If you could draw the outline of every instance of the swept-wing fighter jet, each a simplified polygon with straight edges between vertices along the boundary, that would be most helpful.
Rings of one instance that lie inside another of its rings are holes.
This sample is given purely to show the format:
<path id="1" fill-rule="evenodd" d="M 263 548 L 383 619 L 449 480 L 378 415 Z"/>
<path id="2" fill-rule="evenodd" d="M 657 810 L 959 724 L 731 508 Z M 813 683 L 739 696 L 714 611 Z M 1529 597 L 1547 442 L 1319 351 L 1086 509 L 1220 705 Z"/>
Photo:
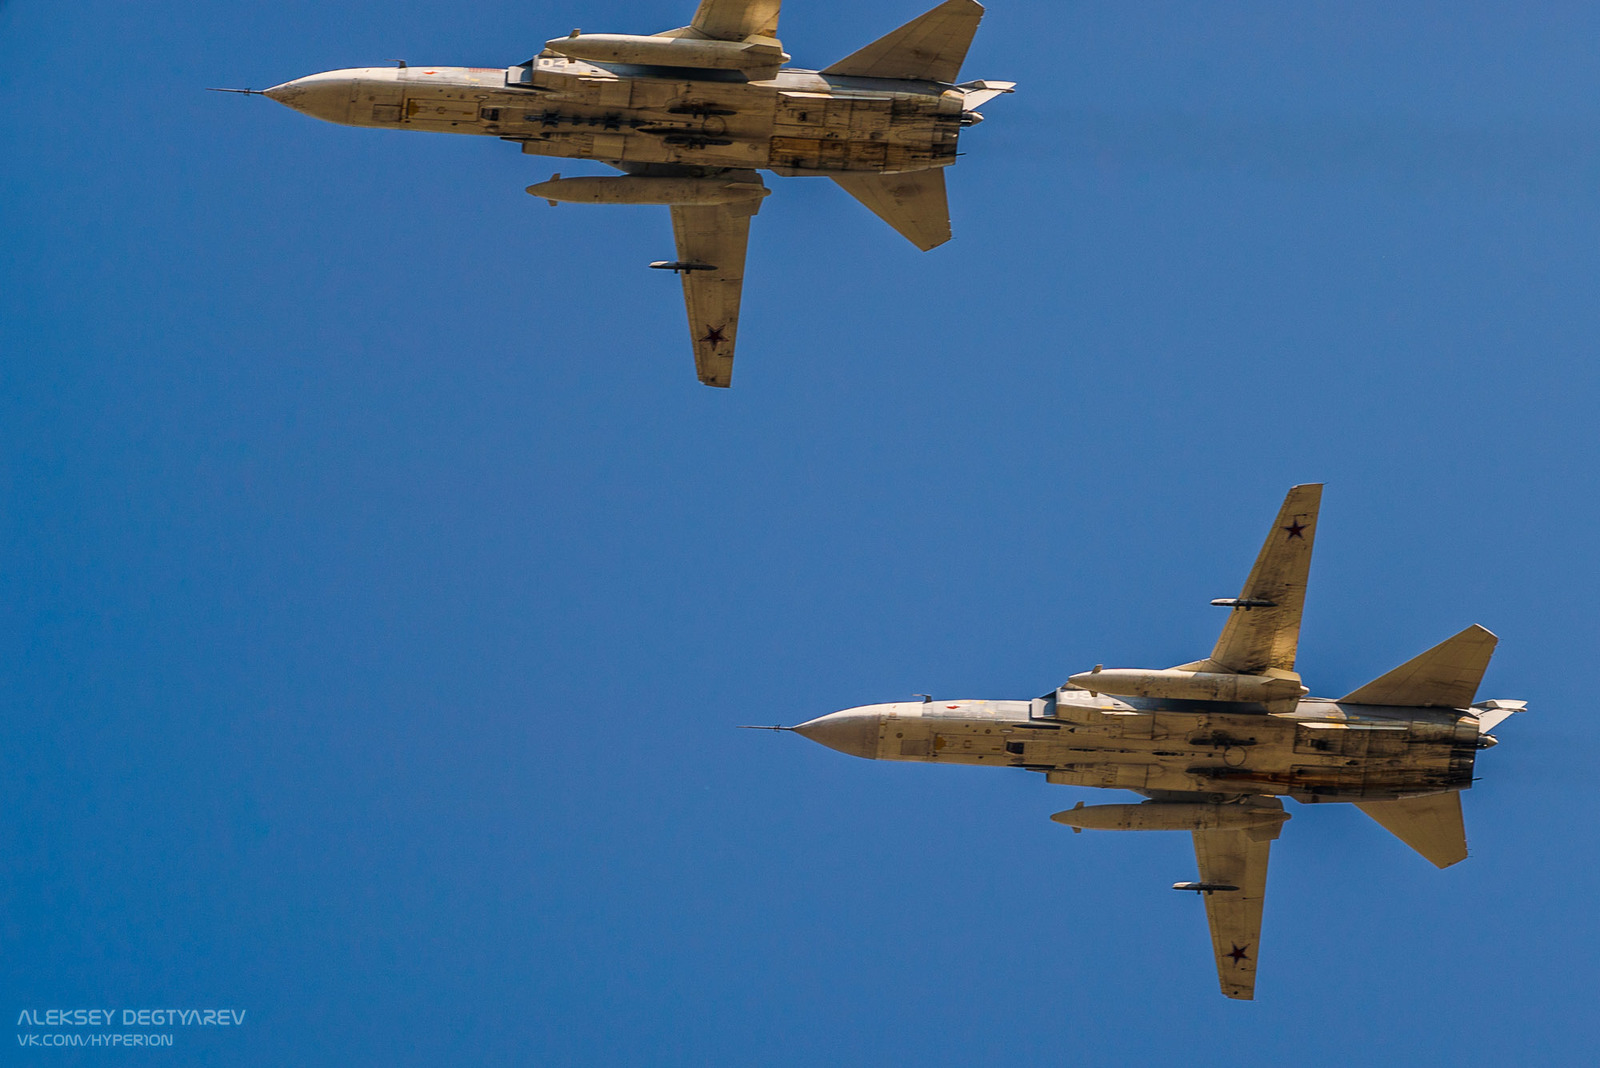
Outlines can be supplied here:
<path id="1" fill-rule="evenodd" d="M 1468 856 L 1459 793 L 1470 786 L 1477 752 L 1497 743 L 1489 731 L 1526 705 L 1519 700 L 1472 702 L 1498 639 L 1474 625 L 1338 700 L 1310 697 L 1295 669 L 1298 637 L 1322 486 L 1304 485 L 1291 488 L 1239 596 L 1212 601 L 1230 614 L 1210 657 L 1163 670 L 1096 668 L 1076 675 L 1055 692 L 1030 701 L 968 700 L 878 704 L 851 708 L 786 729 L 845 753 L 866 758 L 1022 768 L 1044 774 L 1050 783 L 1126 789 L 1145 795 L 1144 803 L 1076 806 L 1050 818 L 1078 830 L 1187 830 L 1193 835 L 1199 877 L 1173 886 L 1204 895 L 1221 991 L 1230 998 L 1253 999 L 1270 846 L 1288 818 L 1281 796 L 1306 804 L 1349 801 L 1441 869 Z"/>
<path id="2" fill-rule="evenodd" d="M 346 69 L 306 76 L 263 91 L 265 96 L 317 118 L 348 125 L 487 135 L 518 143 L 526 154 L 600 160 L 626 173 L 617 177 L 553 177 L 526 190 L 553 203 L 658 204 L 671 207 L 677 256 L 649 265 L 681 276 L 698 376 L 707 386 L 730 386 L 750 219 L 768 193 L 758 168 L 786 176 L 828 176 L 920 249 L 928 250 L 951 238 L 942 168 L 954 163 L 960 129 L 983 120 L 976 107 L 1014 87 L 1011 82 L 975 81 L 954 84 L 984 9 L 973 0 L 948 0 L 892 33 L 817 72 L 782 67 L 791 59 L 775 36 L 781 0 L 701 0 L 689 25 L 648 36 L 579 32 L 550 40 L 533 60 L 505 68 L 418 66 Z"/>

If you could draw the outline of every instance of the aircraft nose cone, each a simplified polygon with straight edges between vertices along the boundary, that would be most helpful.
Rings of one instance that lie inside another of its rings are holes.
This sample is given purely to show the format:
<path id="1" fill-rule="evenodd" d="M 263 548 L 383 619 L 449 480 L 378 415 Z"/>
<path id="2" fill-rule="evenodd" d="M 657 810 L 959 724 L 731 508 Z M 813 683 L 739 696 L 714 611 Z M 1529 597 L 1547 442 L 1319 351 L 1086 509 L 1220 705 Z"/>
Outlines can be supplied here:
<path id="1" fill-rule="evenodd" d="M 264 95 L 286 106 L 300 109 L 300 102 L 306 95 L 306 87 L 302 84 L 302 80 L 297 79 L 274 86 L 263 91 Z"/>
<path id="2" fill-rule="evenodd" d="M 354 79 L 343 72 L 330 72 L 292 80 L 264 90 L 264 94 L 279 103 L 316 118 L 338 123 L 348 123 Z"/>
<path id="3" fill-rule="evenodd" d="M 846 710 L 817 718 L 792 728 L 796 732 L 818 743 L 847 754 L 873 760 L 878 754 L 880 719 L 878 715 Z"/>

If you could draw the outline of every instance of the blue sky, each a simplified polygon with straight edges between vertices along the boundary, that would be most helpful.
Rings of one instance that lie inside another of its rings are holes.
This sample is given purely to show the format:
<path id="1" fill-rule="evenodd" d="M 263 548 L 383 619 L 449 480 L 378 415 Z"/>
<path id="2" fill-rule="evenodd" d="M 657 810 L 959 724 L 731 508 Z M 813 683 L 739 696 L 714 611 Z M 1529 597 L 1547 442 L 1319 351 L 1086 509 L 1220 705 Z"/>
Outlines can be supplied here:
<path id="1" fill-rule="evenodd" d="M 261 100 L 201 93 L 391 59 L 488 66 L 519 62 L 568 29 L 646 33 L 684 23 L 690 4 L 665 2 L 60 5 L 14 0 L 0 9 L 0 355 L 0 808 L 0 1008 L 222 1006 L 249 1010 L 241 1032 L 179 1034 L 168 1063 L 934 1064 L 1009 1063 L 1589 1063 L 1593 1056 L 1594 682 L 1600 134 L 1600 13 L 1585 5 L 993 3 L 963 74 L 1015 80 L 949 174 L 955 241 L 922 255 L 825 180 L 776 179 L 754 227 L 734 390 L 695 383 L 676 281 L 642 266 L 672 252 L 664 210 L 547 208 L 524 185 L 599 166 L 535 161 L 494 140 L 343 129 Z M 1527 698 L 1465 798 L 1472 859 L 1440 873 L 1349 807 L 1298 808 L 1274 852 L 1257 1002 L 1217 994 L 1201 905 L 1165 887 L 1194 873 L 1184 835 L 1069 835 L 1046 816 L 1092 795 L 1017 772 L 868 763 L 789 737 L 731 730 L 911 695 L 1029 697 L 1096 663 L 1166 666 L 1206 654 L 1223 620 L 1205 601 L 1235 593 L 1287 485 L 1327 481 L 1299 666 L 1315 693 L 1342 694 L 1474 621 L 1502 636 L 1481 696 Z M 920 12 L 921 3 L 793 2 L 781 34 L 797 65 L 821 66 Z"/>

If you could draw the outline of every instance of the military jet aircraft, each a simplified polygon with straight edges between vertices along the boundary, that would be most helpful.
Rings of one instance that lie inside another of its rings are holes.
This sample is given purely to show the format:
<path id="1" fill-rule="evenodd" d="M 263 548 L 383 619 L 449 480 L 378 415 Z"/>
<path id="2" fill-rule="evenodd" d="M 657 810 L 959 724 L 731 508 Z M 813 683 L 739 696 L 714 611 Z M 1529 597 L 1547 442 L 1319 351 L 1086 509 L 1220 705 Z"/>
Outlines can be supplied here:
<path id="1" fill-rule="evenodd" d="M 877 704 L 850 708 L 787 729 L 834 749 L 864 758 L 1020 768 L 1042 773 L 1050 783 L 1128 789 L 1149 798 L 1140 804 L 1077 805 L 1050 818 L 1078 830 L 1190 830 L 1198 864 L 1198 879 L 1173 885 L 1204 896 L 1221 989 L 1230 999 L 1253 999 L 1270 846 L 1288 818 L 1281 796 L 1306 804 L 1349 801 L 1434 864 L 1444 868 L 1468 856 L 1459 793 L 1470 786 L 1477 752 L 1497 743 L 1489 731 L 1526 705 L 1519 700 L 1472 702 L 1498 639 L 1474 625 L 1338 700 L 1310 697 L 1295 669 L 1298 636 L 1322 488 L 1313 484 L 1291 488 L 1239 596 L 1212 601 L 1230 613 L 1210 657 L 1168 669 L 1112 669 L 1097 665 L 1046 696 L 1029 701 L 967 700 Z"/>
<path id="2" fill-rule="evenodd" d="M 1012 82 L 955 81 L 984 9 L 973 0 L 948 0 L 892 33 L 817 72 L 782 67 L 791 59 L 775 36 L 781 0 L 702 0 L 688 26 L 648 36 L 574 32 L 551 40 L 528 62 L 504 68 L 420 66 L 344 69 L 304 77 L 264 90 L 264 95 L 314 117 L 345 125 L 487 135 L 518 143 L 526 154 L 600 160 L 626 173 L 617 177 L 553 177 L 526 190 L 550 202 L 669 205 L 676 239 L 676 258 L 649 264 L 681 276 L 698 376 L 707 386 L 730 386 L 750 219 L 768 194 L 758 168 L 788 176 L 828 176 L 920 249 L 928 250 L 951 238 L 943 170 L 956 159 L 959 130 L 983 120 L 976 107 L 1014 87 Z"/>

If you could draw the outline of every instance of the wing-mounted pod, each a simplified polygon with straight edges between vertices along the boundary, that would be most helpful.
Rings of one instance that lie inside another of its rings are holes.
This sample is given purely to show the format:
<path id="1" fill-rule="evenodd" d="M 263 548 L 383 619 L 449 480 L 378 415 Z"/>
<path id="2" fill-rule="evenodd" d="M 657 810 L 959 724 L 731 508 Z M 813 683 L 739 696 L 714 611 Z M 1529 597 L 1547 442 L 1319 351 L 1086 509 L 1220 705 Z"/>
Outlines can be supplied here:
<path id="1" fill-rule="evenodd" d="M 1181 831 L 1243 831 L 1254 840 L 1274 840 L 1279 836 L 1282 824 L 1291 818 L 1279 802 L 1247 803 L 1218 803 L 1147 801 L 1133 804 L 1107 804 L 1088 806 L 1081 802 L 1074 808 L 1053 814 L 1050 818 L 1079 832 L 1084 830 Z"/>
<path id="2" fill-rule="evenodd" d="M 692 37 L 610 34 L 583 34 L 576 31 L 571 35 L 546 41 L 546 48 L 554 53 L 587 63 L 742 72 L 750 81 L 771 78 L 791 57 L 776 39 L 756 37 L 740 41 L 709 40 Z"/>
<path id="3" fill-rule="evenodd" d="M 1069 677 L 1069 683 L 1080 689 L 1117 696 L 1275 705 L 1295 702 L 1309 692 L 1294 672 L 1287 672 L 1264 675 L 1246 675 L 1215 671 L 1195 670 L 1196 664 L 1166 669 L 1097 668 Z"/>
<path id="4" fill-rule="evenodd" d="M 754 214 L 760 200 L 771 193 L 757 176 L 738 172 L 716 176 L 638 175 L 561 177 L 558 172 L 550 180 L 527 187 L 527 193 L 551 202 L 605 204 L 696 206 L 747 205 L 746 214 Z"/>
<path id="5" fill-rule="evenodd" d="M 750 81 L 771 78 L 791 58 L 776 37 L 781 0 L 701 0 L 690 25 L 653 35 L 585 34 L 575 29 L 568 37 L 552 39 L 545 44 L 548 51 L 582 61 L 594 63 L 742 72 Z"/>

